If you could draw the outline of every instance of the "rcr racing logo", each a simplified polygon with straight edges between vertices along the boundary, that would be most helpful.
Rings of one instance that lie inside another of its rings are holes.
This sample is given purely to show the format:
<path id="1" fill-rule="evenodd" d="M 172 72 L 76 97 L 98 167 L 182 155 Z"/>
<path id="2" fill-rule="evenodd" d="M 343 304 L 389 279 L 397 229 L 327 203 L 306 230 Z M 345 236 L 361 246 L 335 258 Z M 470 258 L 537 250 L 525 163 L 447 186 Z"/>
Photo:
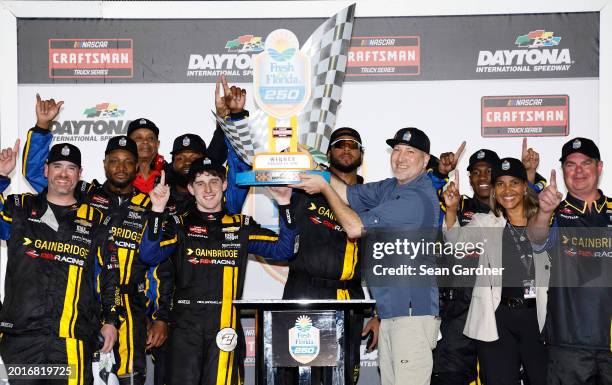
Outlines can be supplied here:
<path id="1" fill-rule="evenodd" d="M 262 37 L 251 35 L 242 35 L 234 39 L 227 41 L 225 47 L 228 53 L 216 54 L 190 54 L 187 73 L 187 77 L 217 77 L 221 75 L 232 76 L 251 76 L 253 57 L 265 49 L 262 41 Z"/>
<path id="2" fill-rule="evenodd" d="M 532 31 L 525 35 L 521 35 L 516 38 L 515 43 L 517 47 L 522 49 L 489 51 L 485 50 L 481 50 L 478 55 L 478 60 L 476 70 L 477 73 L 501 72 L 564 72 L 570 70 L 573 63 L 569 48 L 550 48 L 557 47 L 560 43 L 562 37 L 554 36 L 554 32 L 550 32 L 543 30 Z"/>
<path id="3" fill-rule="evenodd" d="M 117 104 L 103 102 L 87 108 L 83 112 L 83 119 L 77 120 L 54 121 L 51 126 L 54 141 L 65 142 L 63 141 L 80 142 L 96 141 L 105 142 L 111 137 L 125 134 L 130 121 L 123 119 L 126 111 L 119 108 Z"/>

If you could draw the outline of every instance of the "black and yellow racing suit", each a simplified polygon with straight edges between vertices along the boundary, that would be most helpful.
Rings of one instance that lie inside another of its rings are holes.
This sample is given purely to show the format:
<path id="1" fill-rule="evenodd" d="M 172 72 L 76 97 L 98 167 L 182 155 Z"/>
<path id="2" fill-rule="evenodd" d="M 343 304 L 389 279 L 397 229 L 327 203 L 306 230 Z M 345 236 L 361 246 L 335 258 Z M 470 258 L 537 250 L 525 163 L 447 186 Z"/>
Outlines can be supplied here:
<path id="1" fill-rule="evenodd" d="M 71 373 L 65 383 L 72 384 L 83 384 L 92 381 L 91 361 L 102 323 L 108 323 L 118 326 L 118 314 L 120 305 L 118 256 L 109 231 L 111 217 L 105 217 L 101 211 L 89 204 L 81 201 L 71 206 L 64 207 L 57 214 L 51 209 L 44 190 L 40 195 L 24 194 L 11 195 L 0 203 L 0 234 L 2 239 L 7 240 L 8 250 L 4 303 L 0 313 L 0 330 L 3 334 L 0 344 L 0 354 L 5 364 L 69 364 Z M 101 302 L 96 297 L 96 278 L 99 284 Z"/>
<path id="2" fill-rule="evenodd" d="M 146 367 L 145 345 L 147 336 L 146 323 L 147 299 L 146 295 L 147 283 L 147 269 L 154 269 L 144 261 L 147 256 L 139 256 L 138 247 L 144 227 L 146 213 L 150 206 L 150 200 L 148 195 L 133 188 L 129 194 L 119 194 L 110 190 L 108 182 L 101 184 L 95 180 L 91 184 L 80 180 L 75 192 L 77 199 L 87 202 L 105 215 L 112 217 L 111 229 L 117 245 L 120 271 L 121 313 L 121 327 L 119 328 L 118 345 L 115 350 L 118 356 L 117 374 L 122 382 L 139 384 L 144 382 Z M 39 191 L 46 187 L 47 181 L 43 171 L 44 162 L 48 155 L 52 134 L 47 130 L 40 129 L 35 127 L 29 131 L 24 149 L 23 174 L 35 190 Z"/>
<path id="3" fill-rule="evenodd" d="M 171 256 L 175 272 L 175 285 L 169 342 L 168 380 L 170 384 L 241 384 L 243 377 L 242 365 L 245 353 L 245 343 L 236 308 L 232 304 L 232 300 L 241 298 L 247 262 L 249 253 L 280 260 L 292 258 L 297 246 L 297 229 L 291 209 L 287 206 L 280 206 L 280 235 L 261 227 L 251 217 L 243 215 L 229 215 L 223 211 L 215 213 L 202 213 L 194 207 L 180 217 L 173 216 L 165 223 L 162 236 L 161 215 L 149 223 L 141 245 L 141 253 L 153 254 L 158 260 Z"/>

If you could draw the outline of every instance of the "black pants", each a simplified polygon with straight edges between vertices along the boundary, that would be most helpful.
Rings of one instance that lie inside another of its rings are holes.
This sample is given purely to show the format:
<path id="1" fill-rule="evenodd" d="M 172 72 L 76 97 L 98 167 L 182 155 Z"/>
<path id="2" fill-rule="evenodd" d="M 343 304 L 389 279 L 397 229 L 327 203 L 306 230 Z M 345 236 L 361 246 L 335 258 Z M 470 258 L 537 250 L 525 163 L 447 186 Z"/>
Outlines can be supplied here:
<path id="1" fill-rule="evenodd" d="M 568 348 L 555 346 L 550 346 L 549 352 L 548 385 L 572 385 L 576 384 L 585 385 L 607 385 L 612 384 L 612 351 L 583 349 L 577 348 Z"/>
<path id="2" fill-rule="evenodd" d="M 93 383 L 93 376 L 91 367 L 93 350 L 88 341 L 73 339 L 65 339 L 50 335 L 25 335 L 19 336 L 4 334 L 0 342 L 0 354 L 5 364 L 44 365 L 54 364 L 61 365 L 69 365 L 72 377 L 68 378 L 51 380 L 47 379 L 21 379 L 21 377 L 12 377 L 8 372 L 10 384 L 15 385 L 69 384 L 80 385 Z"/>
<path id="3" fill-rule="evenodd" d="M 499 339 L 492 342 L 477 341 L 477 351 L 480 362 L 481 380 L 484 385 L 520 385 L 520 369 L 522 365 L 525 370 L 530 385 L 546 385 L 548 351 L 541 341 L 537 318 L 536 308 L 522 309 L 512 309 L 504 305 L 500 305 L 495 313 Z"/>
<path id="4" fill-rule="evenodd" d="M 339 289 L 333 286 L 333 282 L 316 278 L 304 273 L 300 273 L 290 270 L 289 275 L 284 290 L 283 299 L 339 299 L 340 295 L 343 299 L 364 299 L 363 292 L 359 282 L 355 281 L 353 285 L 343 290 L 339 293 Z M 361 332 L 363 328 L 364 317 L 363 313 L 354 313 L 349 321 L 353 332 L 350 337 L 349 346 L 349 350 L 346 354 L 351 370 L 350 384 L 357 384 L 359 377 L 360 363 Z M 297 368 L 277 368 L 275 375 L 275 385 L 291 385 L 298 384 L 298 372 Z M 331 366 L 328 368 L 312 368 L 311 385 L 325 385 L 332 384 L 333 375 Z"/>
<path id="5" fill-rule="evenodd" d="M 151 349 L 151 353 L 153 358 L 154 366 L 154 385 L 162 385 L 169 382 L 166 378 L 167 353 L 167 347 L 169 344 L 168 339 L 165 343 L 158 347 Z"/>
<path id="6" fill-rule="evenodd" d="M 453 289 L 453 297 L 447 296 L 440 301 L 441 313 L 441 321 L 440 330 L 442 337 L 433 352 L 433 368 L 431 385 L 466 385 L 477 379 L 477 357 L 475 340 L 469 338 L 463 334 L 470 302 L 471 290 L 467 289 Z"/>
<path id="7" fill-rule="evenodd" d="M 217 345 L 216 338 L 218 329 L 206 330 L 203 325 L 194 322 L 191 327 L 171 326 L 170 330 L 166 371 L 168 385 L 215 385 L 219 383 L 226 385 L 239 385 L 244 377 L 243 366 L 245 351 L 244 335 L 240 326 L 237 327 L 238 343 L 233 352 L 222 352 Z M 217 315 L 211 315 L 214 319 Z"/>

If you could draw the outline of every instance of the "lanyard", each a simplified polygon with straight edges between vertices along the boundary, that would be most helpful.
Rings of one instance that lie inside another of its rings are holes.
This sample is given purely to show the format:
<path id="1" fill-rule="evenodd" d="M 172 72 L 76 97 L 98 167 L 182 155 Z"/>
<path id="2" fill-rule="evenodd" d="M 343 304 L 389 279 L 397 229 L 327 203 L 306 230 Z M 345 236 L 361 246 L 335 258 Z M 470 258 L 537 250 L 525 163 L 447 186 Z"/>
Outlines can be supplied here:
<path id="1" fill-rule="evenodd" d="M 519 254 L 521 262 L 525 268 L 528 276 L 532 275 L 531 274 L 531 269 L 533 264 L 533 260 L 532 249 L 530 244 L 528 240 L 526 239 L 525 234 L 527 228 L 523 226 L 523 231 L 519 233 L 516 227 L 514 226 L 508 221 L 507 223 L 507 227 L 512 238 L 514 244 Z"/>

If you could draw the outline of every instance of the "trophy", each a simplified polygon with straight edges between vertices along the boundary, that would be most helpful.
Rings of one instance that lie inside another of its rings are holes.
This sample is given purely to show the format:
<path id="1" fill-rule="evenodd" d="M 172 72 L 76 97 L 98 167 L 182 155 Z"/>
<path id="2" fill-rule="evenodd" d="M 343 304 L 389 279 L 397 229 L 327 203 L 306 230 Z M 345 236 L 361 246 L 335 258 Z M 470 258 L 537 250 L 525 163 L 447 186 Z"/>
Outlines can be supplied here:
<path id="1" fill-rule="evenodd" d="M 355 5 L 352 4 L 324 22 L 301 47 L 294 33 L 286 29 L 273 30 L 265 39 L 265 49 L 254 58 L 253 67 L 254 97 L 257 107 L 250 117 L 237 121 L 227 121 L 215 114 L 216 119 L 235 151 L 241 159 L 252 166 L 253 170 L 237 174 L 236 184 L 244 186 L 265 185 L 286 185 L 300 182 L 300 173 L 319 173 L 329 181 L 330 173 L 314 169 L 313 158 L 319 163 L 327 161 L 324 154 L 334 127 L 348 58 L 348 51 L 352 33 Z M 298 144 L 308 149 L 310 154 L 299 151 Z"/>

